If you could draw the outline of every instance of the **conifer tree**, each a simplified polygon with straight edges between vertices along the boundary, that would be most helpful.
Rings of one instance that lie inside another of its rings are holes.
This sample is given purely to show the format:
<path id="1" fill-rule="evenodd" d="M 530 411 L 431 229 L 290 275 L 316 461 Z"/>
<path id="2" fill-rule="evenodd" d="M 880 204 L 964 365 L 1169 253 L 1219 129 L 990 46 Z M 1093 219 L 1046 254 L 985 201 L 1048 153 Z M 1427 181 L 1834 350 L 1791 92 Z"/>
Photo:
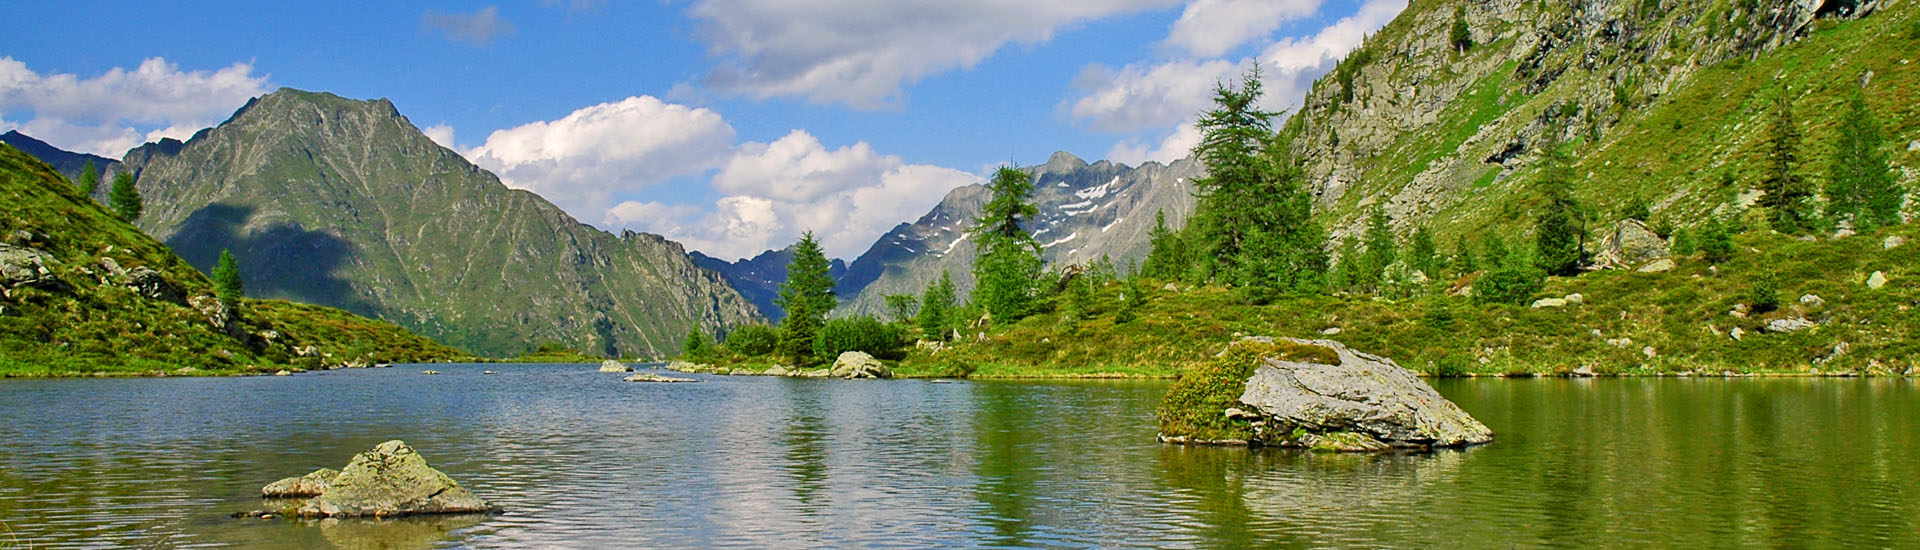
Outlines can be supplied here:
<path id="1" fill-rule="evenodd" d="M 1454 14 L 1450 30 L 1450 43 L 1457 51 L 1463 54 L 1473 45 L 1469 26 L 1465 20 L 1464 7 L 1457 7 Z"/>
<path id="2" fill-rule="evenodd" d="M 937 340 L 944 340 L 948 338 L 954 304 L 956 297 L 956 290 L 949 274 L 943 271 L 940 278 L 930 285 L 923 293 L 917 321 L 925 337 Z"/>
<path id="3" fill-rule="evenodd" d="M 1793 234 L 1804 232 L 1812 228 L 1812 189 L 1807 180 L 1797 173 L 1802 132 L 1795 121 L 1790 96 L 1783 90 L 1776 98 L 1764 139 L 1767 162 L 1758 187 L 1763 193 L 1758 204 L 1768 209 L 1769 222 L 1777 232 Z"/>
<path id="4" fill-rule="evenodd" d="M 1192 152 L 1207 168 L 1207 176 L 1193 180 L 1200 198 L 1189 227 L 1197 229 L 1198 260 L 1209 277 L 1235 275 L 1256 214 L 1254 209 L 1267 198 L 1259 197 L 1258 188 L 1263 175 L 1260 159 L 1261 147 L 1272 133 L 1270 120 L 1277 114 L 1259 109 L 1258 100 L 1262 93 L 1258 64 L 1244 78 L 1238 91 L 1223 83 L 1217 84 L 1214 98 L 1215 108 L 1202 114 L 1197 124 L 1202 134 L 1201 141 Z"/>
<path id="5" fill-rule="evenodd" d="M 1386 267 L 1398 260 L 1397 244 L 1388 218 L 1384 211 L 1384 207 L 1376 207 L 1369 216 L 1363 239 L 1366 249 L 1359 261 L 1355 264 L 1356 270 L 1350 274 L 1351 279 L 1362 291 L 1377 291 Z"/>
<path id="6" fill-rule="evenodd" d="M 1862 231 L 1900 223 L 1899 211 L 1905 194 L 1893 177 L 1887 156 L 1882 150 L 1884 138 L 1879 125 L 1870 112 L 1863 96 L 1855 95 L 1842 119 L 1839 140 L 1829 167 L 1829 182 L 1826 190 L 1828 216 L 1835 219 L 1851 219 L 1856 230 Z"/>
<path id="7" fill-rule="evenodd" d="M 1453 269 L 1457 275 L 1464 275 L 1478 270 L 1478 263 L 1467 237 L 1462 237 L 1457 241 L 1455 254 L 1453 258 Z"/>
<path id="8" fill-rule="evenodd" d="M 806 231 L 798 244 L 788 267 L 788 278 L 780 289 L 777 303 L 787 313 L 781 324 L 780 351 L 797 364 L 810 364 L 814 338 L 824 321 L 825 316 L 836 304 L 828 262 L 811 231 Z"/>
<path id="9" fill-rule="evenodd" d="M 211 273 L 215 288 L 217 297 L 230 308 L 239 306 L 239 300 L 243 294 L 243 280 L 235 256 L 231 254 L 230 250 L 223 250 L 219 257 L 216 265 Z"/>
<path id="10" fill-rule="evenodd" d="M 1547 142 L 1543 145 L 1545 156 L 1539 184 L 1547 198 L 1546 210 L 1536 220 L 1535 238 L 1536 252 L 1535 258 L 1541 270 L 1554 275 L 1576 275 L 1585 257 L 1585 219 L 1578 204 L 1573 200 L 1568 189 L 1572 182 L 1564 155 L 1557 141 L 1550 132 Z"/>
<path id="11" fill-rule="evenodd" d="M 898 323 L 906 323 L 912 320 L 919 305 L 918 298 L 911 294 L 890 294 L 883 297 L 892 321 Z"/>
<path id="12" fill-rule="evenodd" d="M 1416 227 L 1409 249 L 1409 267 L 1426 275 L 1431 279 L 1439 279 L 1439 254 L 1433 237 L 1429 229 L 1424 224 Z"/>
<path id="13" fill-rule="evenodd" d="M 1698 248 L 1707 262 L 1717 264 L 1731 259 L 1734 250 L 1731 240 L 1731 232 L 1719 218 L 1714 216 L 1710 216 L 1698 235 Z"/>
<path id="14" fill-rule="evenodd" d="M 1163 211 L 1157 211 L 1154 225 L 1149 234 L 1150 251 L 1145 261 L 1141 264 L 1139 274 L 1145 277 L 1160 280 L 1174 280 L 1187 276 L 1191 262 L 1188 257 L 1182 233 L 1172 230 L 1166 225 Z"/>
<path id="15" fill-rule="evenodd" d="M 1030 313 L 1042 267 L 1040 246 L 1021 225 L 1038 213 L 1030 198 L 1033 188 L 1029 175 L 1010 167 L 1001 167 L 989 183 L 991 196 L 975 226 L 977 256 L 973 268 L 976 283 L 971 300 L 982 306 L 996 323 L 1005 323 L 1014 321 Z"/>
<path id="16" fill-rule="evenodd" d="M 128 222 L 133 222 L 139 217 L 142 211 L 142 200 L 135 186 L 134 179 L 131 173 L 126 171 L 120 171 L 115 177 L 109 193 L 109 205 L 119 217 Z"/>
<path id="17" fill-rule="evenodd" d="M 691 360 L 699 360 L 705 358 L 713 352 L 713 345 L 705 333 L 697 326 L 690 329 L 683 347 L 683 356 Z"/>
<path id="18" fill-rule="evenodd" d="M 100 176 L 93 161 L 89 160 L 85 164 L 78 183 L 78 187 L 87 197 L 91 198 L 97 191 L 100 184 Z"/>

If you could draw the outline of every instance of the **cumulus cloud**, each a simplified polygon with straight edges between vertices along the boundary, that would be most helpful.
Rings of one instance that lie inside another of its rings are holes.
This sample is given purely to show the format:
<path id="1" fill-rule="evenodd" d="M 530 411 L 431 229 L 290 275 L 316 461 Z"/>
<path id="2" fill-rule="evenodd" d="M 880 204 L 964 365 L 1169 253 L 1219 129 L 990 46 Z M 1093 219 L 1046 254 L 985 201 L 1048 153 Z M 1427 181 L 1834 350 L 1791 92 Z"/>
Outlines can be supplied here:
<path id="1" fill-rule="evenodd" d="M 250 98 L 266 93 L 268 76 L 254 75 L 251 63 L 237 63 L 215 71 L 185 71 L 159 57 L 146 59 L 132 71 L 116 67 L 98 76 L 83 79 L 73 74 L 41 74 L 10 57 L 0 57 L 0 115 L 32 114 L 19 124 L 20 131 L 65 149 L 116 157 L 145 140 L 169 137 L 183 139 L 232 113 Z"/>
<path id="2" fill-rule="evenodd" d="M 1164 43 L 1200 56 L 1220 56 L 1249 41 L 1263 38 L 1285 22 L 1311 16 L 1320 6 L 1322 0 L 1195 0 L 1187 4 L 1181 16 L 1175 23 Z"/>
<path id="3" fill-rule="evenodd" d="M 697 0 L 687 13 L 700 21 L 698 34 L 721 64 L 706 75 L 706 83 L 720 90 L 757 98 L 796 97 L 819 103 L 839 103 L 867 109 L 898 105 L 901 86 L 943 71 L 974 66 L 1008 43 L 1042 43 L 1062 26 L 1109 16 L 1173 5 L 1172 0 L 1088 0 L 1073 2 L 1033 2 L 1025 0 L 896 0 L 878 3 L 861 0 L 822 0 L 802 3 L 783 0 Z"/>
<path id="4" fill-rule="evenodd" d="M 932 207 L 951 189 L 980 180 L 974 174 L 937 166 L 908 164 L 896 156 L 878 154 L 865 142 L 830 150 L 805 131 L 795 130 L 773 143 L 743 143 L 712 180 L 712 188 L 724 195 L 711 210 L 696 211 L 657 203 L 629 202 L 616 206 L 609 214 L 610 220 L 629 227 L 658 232 L 718 258 L 741 258 L 794 243 L 804 231 L 812 230 L 829 256 L 850 258 L 865 250 L 872 242 L 902 220 Z"/>
<path id="5" fill-rule="evenodd" d="M 582 219 L 599 219 L 615 194 L 630 192 L 680 176 L 700 174 L 715 167 L 728 156 L 733 144 L 734 130 L 719 114 L 707 109 L 667 103 L 648 95 L 578 109 L 558 120 L 535 122 L 491 133 L 483 144 L 467 151 L 467 158 L 497 174 L 507 185 L 536 192 Z"/>
<path id="6" fill-rule="evenodd" d="M 1242 70 L 1257 62 L 1262 67 L 1263 109 L 1285 113 L 1297 109 L 1314 81 L 1328 73 L 1344 55 L 1361 45 L 1368 34 L 1387 24 L 1406 7 L 1406 0 L 1369 0 L 1350 16 L 1344 17 L 1308 36 L 1279 38 L 1261 46 L 1258 56 L 1233 62 L 1225 60 L 1177 60 L 1129 65 L 1118 70 L 1091 65 L 1075 83 L 1084 94 L 1065 103 L 1068 115 L 1096 130 L 1133 135 L 1114 144 L 1107 157 L 1117 162 L 1134 163 L 1150 160 L 1166 162 L 1186 156 L 1200 135 L 1193 125 L 1195 115 L 1210 106 L 1216 82 L 1236 83 Z M 1217 3 L 1199 0 L 1189 6 L 1183 21 L 1196 11 L 1223 9 L 1232 2 Z M 1168 43 L 1178 43 L 1180 28 L 1178 23 Z M 1140 134 L 1159 136 L 1154 139 L 1141 139 Z"/>
<path id="7" fill-rule="evenodd" d="M 455 134 L 454 130 L 451 126 L 444 124 L 437 124 L 420 129 L 422 133 L 437 144 L 449 149 L 458 150 L 455 144 L 454 136 Z"/>
<path id="8" fill-rule="evenodd" d="M 512 35 L 517 31 L 512 22 L 500 16 L 498 6 L 488 6 L 474 13 L 450 13 L 433 10 L 426 10 L 421 17 L 421 24 L 423 28 L 440 31 L 447 38 L 476 45 L 486 45 L 496 38 Z"/>

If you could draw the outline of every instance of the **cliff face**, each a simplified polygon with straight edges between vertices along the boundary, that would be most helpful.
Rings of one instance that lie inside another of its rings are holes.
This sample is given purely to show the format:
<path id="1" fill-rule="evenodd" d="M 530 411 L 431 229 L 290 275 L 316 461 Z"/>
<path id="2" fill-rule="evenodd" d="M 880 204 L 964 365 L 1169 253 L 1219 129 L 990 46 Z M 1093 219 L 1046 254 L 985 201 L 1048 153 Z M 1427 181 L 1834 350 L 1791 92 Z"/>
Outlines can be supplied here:
<path id="1" fill-rule="evenodd" d="M 138 224 L 201 269 L 210 268 L 222 249 L 231 249 L 240 260 L 249 294 L 327 305 L 385 318 L 441 341 L 488 355 L 518 354 L 549 340 L 597 354 L 659 357 L 676 352 L 690 328 L 713 332 L 761 318 L 753 307 L 713 272 L 694 266 L 680 245 L 652 234 L 612 235 L 581 224 L 533 193 L 506 188 L 496 177 L 428 139 L 386 100 L 357 101 L 326 94 L 284 89 L 251 101 L 230 119 L 182 144 L 150 144 L 129 152 L 123 162 L 135 172 L 148 209 Z"/>
<path id="2" fill-rule="evenodd" d="M 1920 46 L 1912 1 L 1796 0 L 1476 0 L 1414 3 L 1317 84 L 1283 130 L 1306 165 L 1312 192 L 1336 236 L 1357 234 L 1368 211 L 1384 207 L 1403 235 L 1416 223 L 1430 224 L 1445 236 L 1523 227 L 1538 193 L 1529 188 L 1543 137 L 1556 132 L 1575 159 L 1575 196 L 1607 213 L 1637 200 L 1650 203 L 1657 218 L 1689 221 L 1704 213 L 1744 205 L 1741 196 L 1757 169 L 1758 141 L 1766 105 L 1786 93 L 1809 128 L 1808 175 L 1815 178 L 1841 104 L 1856 91 L 1864 94 L 1902 146 L 1914 137 L 1915 68 L 1909 63 Z M 1470 30 L 1471 46 L 1458 48 L 1449 35 L 1457 18 Z"/>
<path id="3" fill-rule="evenodd" d="M 1043 165 L 1024 168 L 1033 178 L 1039 215 L 1025 226 L 1043 246 L 1043 258 L 1051 265 L 1086 264 L 1105 256 L 1122 269 L 1137 265 L 1145 258 L 1156 213 L 1163 212 L 1170 227 L 1180 227 L 1195 206 L 1191 179 L 1200 174 L 1200 166 L 1187 159 L 1164 165 L 1150 162 L 1135 168 L 1104 161 L 1091 164 L 1061 151 Z M 884 296 L 891 294 L 919 294 L 944 272 L 950 273 L 962 291 L 972 288 L 971 265 L 976 252 L 967 232 L 990 197 L 983 183 L 953 189 L 936 207 L 913 223 L 899 225 L 849 265 L 836 290 L 844 303 L 838 314 L 878 314 L 884 311 Z"/>

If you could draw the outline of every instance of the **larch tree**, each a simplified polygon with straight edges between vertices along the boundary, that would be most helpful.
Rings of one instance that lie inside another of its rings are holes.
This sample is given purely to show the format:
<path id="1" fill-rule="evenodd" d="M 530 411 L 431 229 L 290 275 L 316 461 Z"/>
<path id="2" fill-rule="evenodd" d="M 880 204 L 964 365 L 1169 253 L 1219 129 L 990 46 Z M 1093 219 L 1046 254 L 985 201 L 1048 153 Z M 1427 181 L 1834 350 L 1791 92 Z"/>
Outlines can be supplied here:
<path id="1" fill-rule="evenodd" d="M 977 253 L 973 267 L 976 284 L 970 299 L 985 309 L 995 324 L 1019 320 L 1031 311 L 1042 269 L 1041 246 L 1021 225 L 1039 213 L 1030 197 L 1034 188 L 1028 173 L 1004 166 L 997 170 L 988 186 L 991 196 L 972 230 L 975 235 Z"/>
<path id="2" fill-rule="evenodd" d="M 814 338 L 824 321 L 826 314 L 832 310 L 836 303 L 828 261 L 811 231 L 806 231 L 798 244 L 788 267 L 788 277 L 781 287 L 776 302 L 787 313 L 781 324 L 780 352 L 799 365 L 810 364 Z"/>

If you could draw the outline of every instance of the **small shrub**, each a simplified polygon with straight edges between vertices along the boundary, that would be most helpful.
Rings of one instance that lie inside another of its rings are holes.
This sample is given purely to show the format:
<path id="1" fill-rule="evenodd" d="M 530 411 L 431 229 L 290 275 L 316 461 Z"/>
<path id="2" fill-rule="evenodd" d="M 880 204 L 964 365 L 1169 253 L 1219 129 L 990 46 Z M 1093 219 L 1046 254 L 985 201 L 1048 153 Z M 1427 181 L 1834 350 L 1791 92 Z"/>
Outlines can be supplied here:
<path id="1" fill-rule="evenodd" d="M 1455 320 L 1455 315 L 1447 299 L 1440 296 L 1435 296 L 1427 301 L 1422 312 L 1422 322 L 1427 328 L 1438 331 L 1451 330 Z"/>
<path id="2" fill-rule="evenodd" d="M 749 357 L 766 355 L 773 352 L 779 340 L 778 330 L 771 326 L 760 324 L 751 324 L 735 328 L 727 337 L 724 344 L 724 349 L 729 352 Z"/>
<path id="3" fill-rule="evenodd" d="M 1477 279 L 1474 284 L 1474 296 L 1483 303 L 1498 303 L 1523 305 L 1543 286 L 1545 273 L 1524 262 L 1516 261 L 1486 274 Z"/>
<path id="4" fill-rule="evenodd" d="M 815 356 L 830 361 L 842 353 L 852 351 L 864 352 L 877 357 L 898 359 L 906 341 L 905 331 L 898 327 L 871 317 L 861 316 L 857 317 L 828 320 L 815 335 L 813 350 Z"/>
<path id="5" fill-rule="evenodd" d="M 1705 226 L 1701 231 L 1697 247 L 1706 261 L 1717 264 L 1731 259 L 1734 251 L 1730 231 L 1718 218 L 1709 218 Z"/>
<path id="6" fill-rule="evenodd" d="M 1675 256 L 1682 257 L 1687 257 L 1693 255 L 1697 250 L 1697 245 L 1692 231 L 1686 228 L 1679 228 L 1674 230 L 1671 241 L 1671 251 Z"/>

